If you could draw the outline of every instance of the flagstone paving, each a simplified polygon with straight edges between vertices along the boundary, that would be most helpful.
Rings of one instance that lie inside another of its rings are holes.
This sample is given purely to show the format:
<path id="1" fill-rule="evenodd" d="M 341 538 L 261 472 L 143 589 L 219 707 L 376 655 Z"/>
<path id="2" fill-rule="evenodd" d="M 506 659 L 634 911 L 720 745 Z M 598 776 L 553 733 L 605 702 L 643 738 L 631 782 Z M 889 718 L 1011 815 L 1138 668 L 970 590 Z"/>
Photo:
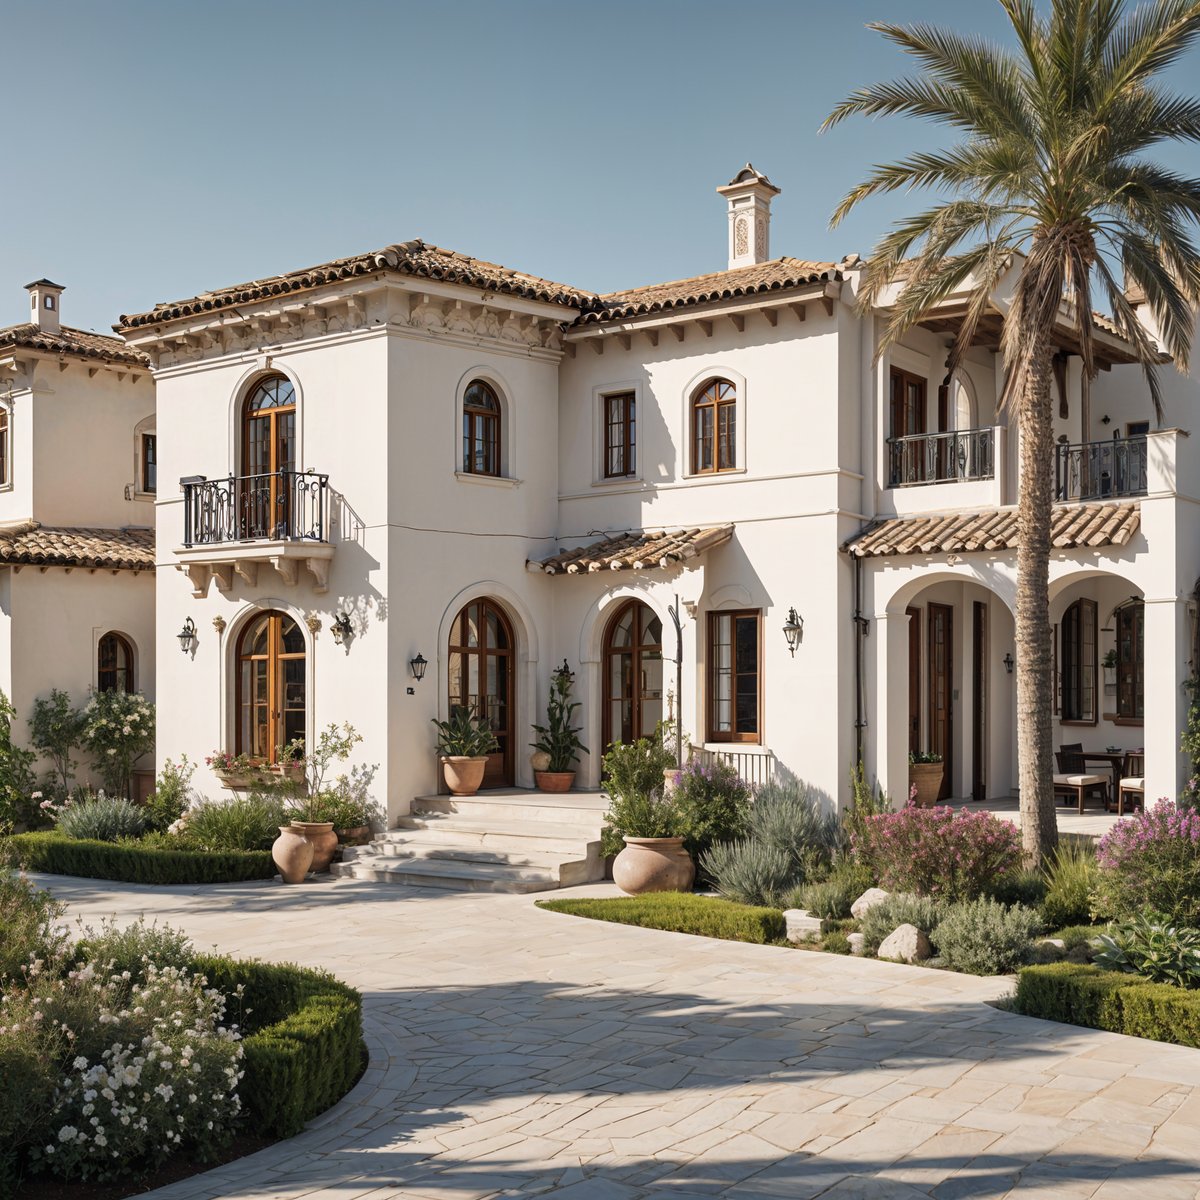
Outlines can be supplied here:
<path id="1" fill-rule="evenodd" d="M 473 1200 L 486 1197 L 551 1195 L 569 1200 L 710 1199 L 953 1200 L 993 1197 L 1170 1200 L 1200 1196 L 1200 1052 L 1022 1018 L 985 1004 L 1009 991 L 1007 982 L 778 948 L 754 947 L 588 921 L 537 910 L 530 897 L 442 893 L 351 881 L 286 888 L 271 883 L 169 890 L 40 876 L 86 920 L 146 914 L 185 928 L 202 948 L 326 967 L 363 990 L 371 1066 L 352 1093 L 295 1139 L 151 1194 L 158 1200 L 391 1200 Z"/>

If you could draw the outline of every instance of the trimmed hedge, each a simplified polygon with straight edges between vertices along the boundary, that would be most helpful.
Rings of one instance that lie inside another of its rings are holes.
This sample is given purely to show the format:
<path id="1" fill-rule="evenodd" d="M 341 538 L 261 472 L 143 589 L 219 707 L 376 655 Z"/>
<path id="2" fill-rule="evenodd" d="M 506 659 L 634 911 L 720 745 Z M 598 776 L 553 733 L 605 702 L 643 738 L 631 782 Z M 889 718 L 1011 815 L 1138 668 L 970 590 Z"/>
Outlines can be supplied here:
<path id="1" fill-rule="evenodd" d="M 681 893 L 665 892 L 633 897 L 579 898 L 539 901 L 537 906 L 553 911 L 589 918 L 714 938 L 763 944 L 786 940 L 786 922 L 781 910 L 750 906 L 726 900 Z"/>
<path id="2" fill-rule="evenodd" d="M 269 851 L 247 851 L 212 853 L 195 850 L 169 850 L 130 843 L 115 843 L 76 839 L 52 831 L 17 834 L 0 841 L 0 858 L 7 850 L 22 868 L 33 871 L 144 884 L 191 884 L 222 883 L 271 878 L 277 873 Z"/>
<path id="3" fill-rule="evenodd" d="M 241 1025 L 244 1036 L 244 1076 L 239 1087 L 243 1108 L 256 1132 L 277 1137 L 292 1137 L 310 1120 L 343 1097 L 361 1073 L 364 1055 L 360 993 L 323 971 L 286 964 L 273 964 L 202 955 L 193 959 L 192 968 L 208 977 L 209 985 L 231 995 L 239 985 L 243 988 L 240 1014 L 237 1000 L 231 1000 L 230 1015 Z"/>
<path id="4" fill-rule="evenodd" d="M 1091 965 L 1061 963 L 1025 968 L 1020 972 L 1014 1008 L 1022 1014 L 1186 1046 L 1200 1047 L 1200 992 L 1163 984 L 1150 983 L 1128 973 L 1106 971 Z"/>

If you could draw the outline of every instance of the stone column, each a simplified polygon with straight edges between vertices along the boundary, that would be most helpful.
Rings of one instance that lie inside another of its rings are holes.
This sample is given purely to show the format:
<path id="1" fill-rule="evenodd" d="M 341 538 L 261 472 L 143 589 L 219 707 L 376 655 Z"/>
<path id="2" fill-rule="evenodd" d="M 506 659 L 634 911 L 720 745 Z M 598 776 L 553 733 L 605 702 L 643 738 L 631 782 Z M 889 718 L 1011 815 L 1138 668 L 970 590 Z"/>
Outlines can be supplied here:
<path id="1" fill-rule="evenodd" d="M 1146 802 L 1148 806 L 1163 797 L 1174 800 L 1177 796 L 1188 763 L 1179 750 L 1180 734 L 1186 722 L 1188 697 L 1184 684 L 1187 667 L 1189 626 L 1186 599 L 1172 597 L 1146 598 L 1144 613 L 1144 712 L 1143 741 L 1146 757 Z"/>

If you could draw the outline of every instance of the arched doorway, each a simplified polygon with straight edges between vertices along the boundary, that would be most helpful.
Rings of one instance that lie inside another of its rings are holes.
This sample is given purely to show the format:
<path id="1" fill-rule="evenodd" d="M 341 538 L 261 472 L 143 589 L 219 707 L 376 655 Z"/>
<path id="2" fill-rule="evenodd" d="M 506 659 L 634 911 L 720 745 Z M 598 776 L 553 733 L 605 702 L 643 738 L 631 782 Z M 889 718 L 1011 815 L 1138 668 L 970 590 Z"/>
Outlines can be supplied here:
<path id="1" fill-rule="evenodd" d="M 450 631 L 448 649 L 449 707 L 465 706 L 490 723 L 499 743 L 499 749 L 489 757 L 482 786 L 488 788 L 512 786 L 515 779 L 513 734 L 515 673 L 513 660 L 515 641 L 508 617 L 495 601 L 485 598 L 468 603 L 455 618 Z"/>
<path id="2" fill-rule="evenodd" d="M 652 735 L 663 718 L 663 665 L 661 620 L 645 603 L 631 599 L 620 607 L 609 622 L 605 633 L 603 671 L 604 702 L 603 715 L 603 743 L 605 747 L 614 742 L 628 743 Z"/>
<path id="3" fill-rule="evenodd" d="M 236 752 L 269 763 L 277 762 L 282 749 L 294 740 L 304 741 L 306 736 L 307 672 L 305 641 L 299 625 L 289 614 L 277 611 L 266 611 L 251 619 L 242 631 L 237 644 L 237 719 Z"/>
<path id="4" fill-rule="evenodd" d="M 246 398 L 243 415 L 243 453 L 242 536 L 248 538 L 284 538 L 290 533 L 292 474 L 295 470 L 296 448 L 296 408 L 294 387 L 284 376 L 271 376 L 257 383 Z"/>

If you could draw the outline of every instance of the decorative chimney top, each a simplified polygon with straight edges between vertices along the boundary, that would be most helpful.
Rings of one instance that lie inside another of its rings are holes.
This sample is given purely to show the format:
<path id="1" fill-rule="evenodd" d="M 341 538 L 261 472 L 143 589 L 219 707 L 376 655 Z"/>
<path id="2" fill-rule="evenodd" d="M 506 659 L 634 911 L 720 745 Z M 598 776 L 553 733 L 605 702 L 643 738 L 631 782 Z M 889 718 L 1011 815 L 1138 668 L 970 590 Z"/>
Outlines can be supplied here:
<path id="1" fill-rule="evenodd" d="M 30 320 L 35 326 L 48 332 L 57 332 L 61 329 L 60 318 L 60 297 L 65 288 L 44 278 L 26 285 L 26 289 L 30 294 Z"/>
<path id="2" fill-rule="evenodd" d="M 769 260 L 770 202 L 781 190 L 748 162 L 728 184 L 715 190 L 727 198 L 729 225 L 729 242 L 728 265 L 729 269 L 758 264 Z"/>

